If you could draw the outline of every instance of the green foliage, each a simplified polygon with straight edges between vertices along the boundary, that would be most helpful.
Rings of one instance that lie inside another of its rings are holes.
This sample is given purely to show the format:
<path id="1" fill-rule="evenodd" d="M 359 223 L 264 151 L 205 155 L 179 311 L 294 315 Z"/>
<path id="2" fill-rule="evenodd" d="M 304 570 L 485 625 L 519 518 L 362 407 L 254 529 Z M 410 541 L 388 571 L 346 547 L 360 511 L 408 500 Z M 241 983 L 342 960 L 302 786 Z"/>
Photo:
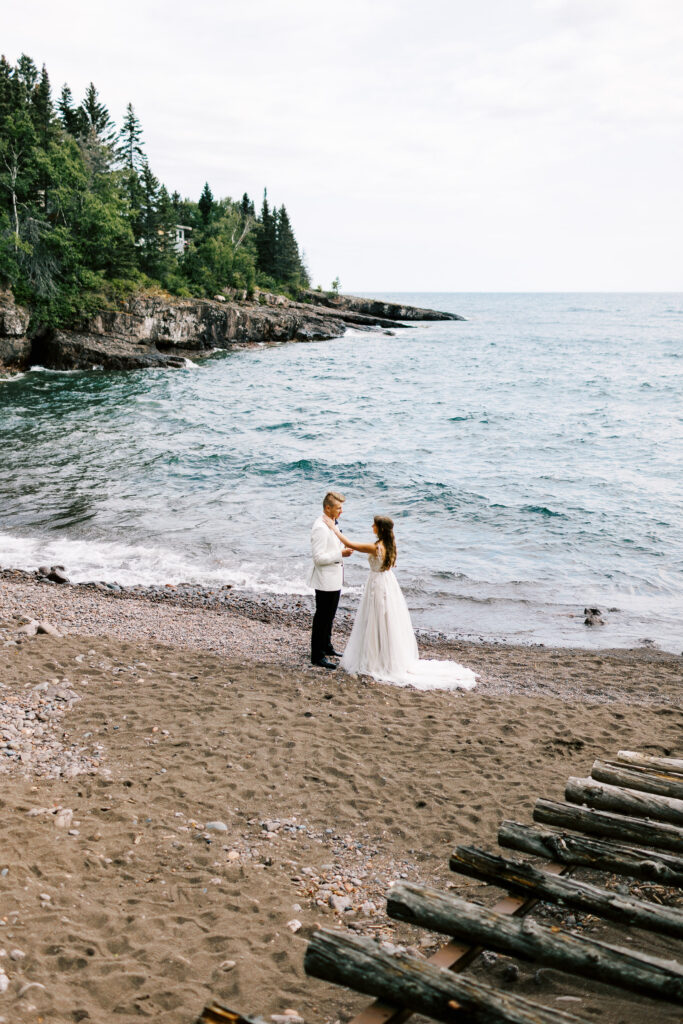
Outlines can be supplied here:
<path id="1" fill-rule="evenodd" d="M 211 221 L 214 208 L 214 198 L 211 189 L 206 181 L 198 203 L 198 210 L 204 227 L 208 227 Z"/>
<path id="2" fill-rule="evenodd" d="M 22 54 L 14 68 L 4 57 L 0 58 L 0 285 L 9 284 L 19 301 L 30 306 L 34 324 L 61 326 L 77 323 L 99 308 L 116 306 L 137 290 L 165 290 L 179 296 L 209 296 L 235 288 L 251 293 L 259 286 L 292 294 L 310 282 L 285 206 L 270 209 L 265 191 L 260 217 L 246 192 L 239 201 L 215 198 L 207 182 L 197 202 L 170 193 L 154 174 L 144 154 L 143 131 L 132 104 L 128 103 L 119 132 L 92 82 L 79 105 L 65 84 L 55 104 L 46 67 L 39 70 L 30 57 Z M 185 246 L 178 242 L 177 225 L 185 231 Z"/>
<path id="3" fill-rule="evenodd" d="M 142 137 L 142 127 L 130 102 L 127 106 L 122 127 L 118 135 L 116 154 L 124 167 L 130 171 L 139 169 L 144 159 Z"/>

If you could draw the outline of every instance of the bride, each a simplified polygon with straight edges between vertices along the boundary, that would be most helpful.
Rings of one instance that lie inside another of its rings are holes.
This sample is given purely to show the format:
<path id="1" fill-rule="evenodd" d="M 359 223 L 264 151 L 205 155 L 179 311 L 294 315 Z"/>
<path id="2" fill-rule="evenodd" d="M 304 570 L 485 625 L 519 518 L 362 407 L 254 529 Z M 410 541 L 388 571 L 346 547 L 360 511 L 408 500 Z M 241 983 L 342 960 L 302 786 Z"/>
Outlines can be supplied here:
<path id="1" fill-rule="evenodd" d="M 370 571 L 340 667 L 351 674 L 364 674 L 399 685 L 411 685 L 419 689 L 470 689 L 475 686 L 476 677 L 473 671 L 452 661 L 420 660 L 408 608 L 392 568 L 396 561 L 396 546 L 391 518 L 375 515 L 372 529 L 377 539 L 372 543 L 354 543 L 340 532 L 331 518 L 324 516 L 325 523 L 344 545 L 356 551 L 368 554 Z"/>

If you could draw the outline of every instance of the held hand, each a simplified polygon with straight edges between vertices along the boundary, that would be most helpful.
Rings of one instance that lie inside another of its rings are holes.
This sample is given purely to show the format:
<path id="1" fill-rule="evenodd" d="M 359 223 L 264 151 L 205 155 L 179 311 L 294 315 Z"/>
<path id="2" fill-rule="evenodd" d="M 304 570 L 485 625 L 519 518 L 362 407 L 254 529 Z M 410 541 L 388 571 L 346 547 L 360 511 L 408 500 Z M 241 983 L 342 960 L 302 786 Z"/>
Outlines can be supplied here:
<path id="1" fill-rule="evenodd" d="M 339 539 L 343 541 L 344 538 L 335 523 L 331 518 L 324 514 L 322 518 L 325 523 L 328 527 L 337 537 Z"/>
<path id="2" fill-rule="evenodd" d="M 352 549 L 348 547 L 344 547 L 342 550 L 342 556 L 344 557 L 348 557 L 353 554 L 353 550 Z"/>

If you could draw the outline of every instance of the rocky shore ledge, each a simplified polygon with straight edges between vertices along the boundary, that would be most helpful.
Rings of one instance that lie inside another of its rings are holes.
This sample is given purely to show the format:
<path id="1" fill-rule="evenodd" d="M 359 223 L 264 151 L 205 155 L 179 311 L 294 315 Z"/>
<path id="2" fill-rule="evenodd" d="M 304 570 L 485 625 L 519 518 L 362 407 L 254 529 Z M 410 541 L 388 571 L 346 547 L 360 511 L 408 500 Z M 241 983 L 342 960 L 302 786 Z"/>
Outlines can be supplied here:
<path id="1" fill-rule="evenodd" d="M 210 299 L 180 299 L 165 295 L 143 295 L 132 297 L 117 310 L 103 310 L 85 320 L 78 330 L 32 330 L 30 310 L 16 304 L 10 291 L 0 292 L 0 370 L 20 370 L 35 365 L 61 370 L 98 368 L 113 370 L 184 366 L 187 358 L 199 358 L 215 349 L 239 344 L 294 341 L 307 342 L 340 337 L 349 325 L 362 330 L 381 330 L 388 332 L 405 329 L 410 321 L 465 320 L 459 315 L 420 308 L 321 292 L 304 292 L 298 302 L 279 295 L 260 292 L 251 300 L 242 292 Z"/>

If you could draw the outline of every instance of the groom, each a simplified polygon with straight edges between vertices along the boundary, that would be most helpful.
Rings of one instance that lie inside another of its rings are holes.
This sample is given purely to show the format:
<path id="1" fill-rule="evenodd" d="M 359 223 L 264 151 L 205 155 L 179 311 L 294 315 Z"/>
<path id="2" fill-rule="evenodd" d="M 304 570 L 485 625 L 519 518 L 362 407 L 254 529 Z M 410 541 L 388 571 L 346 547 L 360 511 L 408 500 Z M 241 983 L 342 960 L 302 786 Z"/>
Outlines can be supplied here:
<path id="1" fill-rule="evenodd" d="M 339 600 L 343 579 L 343 559 L 352 553 L 351 548 L 345 548 L 336 536 L 325 523 L 325 515 L 336 522 L 341 515 L 345 496 L 336 492 L 328 492 L 323 501 L 323 514 L 314 522 L 311 533 L 311 547 L 313 563 L 308 582 L 315 591 L 315 611 L 312 624 L 311 653 L 311 663 L 329 670 L 337 668 L 335 663 L 329 660 L 330 656 L 340 657 L 332 645 L 331 631 Z"/>

